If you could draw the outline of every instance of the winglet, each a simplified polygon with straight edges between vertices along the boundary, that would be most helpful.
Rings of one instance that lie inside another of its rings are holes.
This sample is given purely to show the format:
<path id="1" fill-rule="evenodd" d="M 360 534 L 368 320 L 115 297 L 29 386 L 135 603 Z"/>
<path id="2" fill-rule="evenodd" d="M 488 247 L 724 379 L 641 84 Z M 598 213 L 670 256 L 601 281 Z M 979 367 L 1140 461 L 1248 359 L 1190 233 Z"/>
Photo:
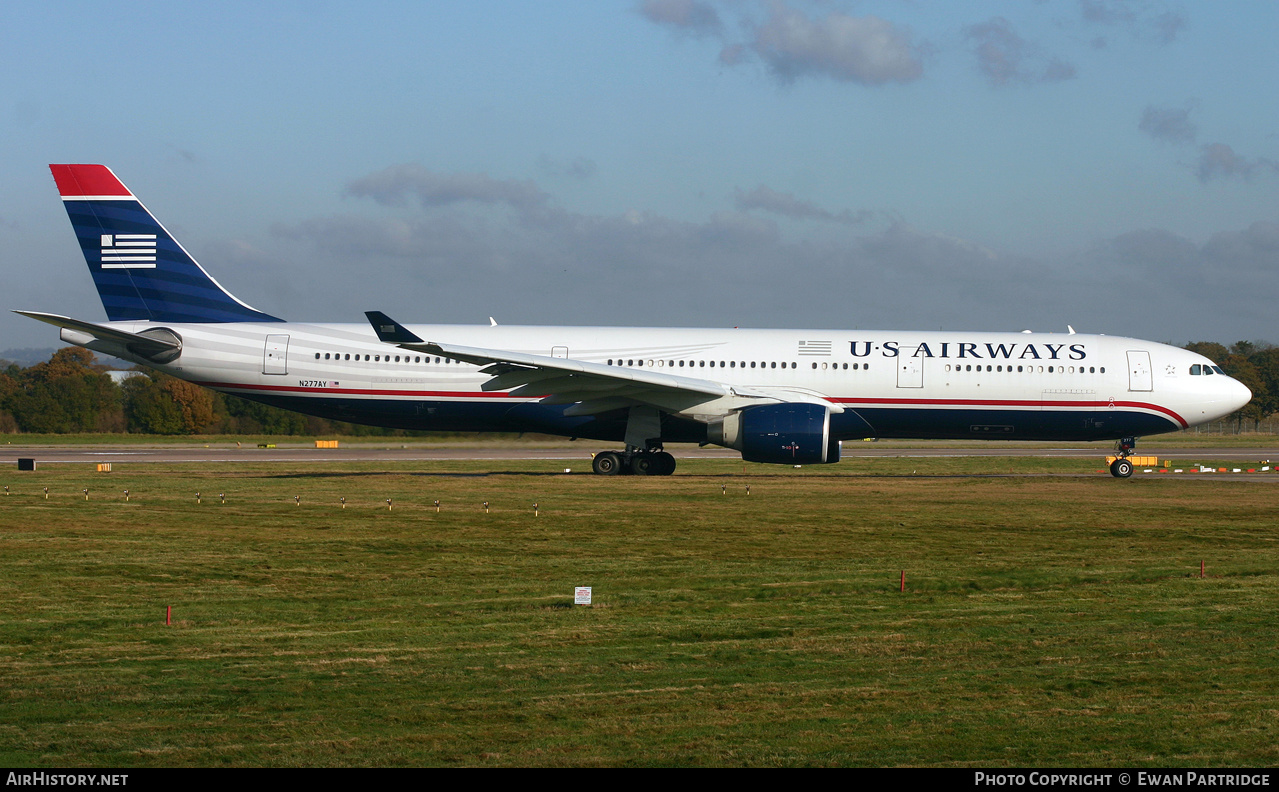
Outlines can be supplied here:
<path id="1" fill-rule="evenodd" d="M 401 344 L 408 343 L 423 343 L 423 339 L 414 334 L 382 312 L 376 311 L 367 311 L 365 313 L 380 341 L 384 342 Z"/>

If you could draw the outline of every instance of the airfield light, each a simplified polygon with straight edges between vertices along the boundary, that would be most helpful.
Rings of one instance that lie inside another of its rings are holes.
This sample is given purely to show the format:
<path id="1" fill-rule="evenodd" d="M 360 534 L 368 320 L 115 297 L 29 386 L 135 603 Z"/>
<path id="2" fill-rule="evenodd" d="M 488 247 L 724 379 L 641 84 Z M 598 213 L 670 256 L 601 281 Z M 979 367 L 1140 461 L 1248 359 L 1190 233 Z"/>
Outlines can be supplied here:
<path id="1" fill-rule="evenodd" d="M 196 494 L 197 504 L 201 504 L 202 502 L 201 493 L 197 491 Z"/>
<path id="2" fill-rule="evenodd" d="M 489 512 L 489 502 L 484 500 L 483 504 L 482 504 L 486 514 L 490 513 Z"/>
<path id="3" fill-rule="evenodd" d="M 387 497 L 386 502 L 388 506 L 388 511 L 392 510 L 392 499 Z"/>
<path id="4" fill-rule="evenodd" d="M 434 502 L 435 507 L 438 515 L 439 512 L 440 514 L 440 502 L 437 498 Z"/>
<path id="5" fill-rule="evenodd" d="M 223 493 L 219 493 L 219 496 L 221 504 L 225 504 L 225 494 Z"/>
<path id="6" fill-rule="evenodd" d="M 534 512 L 534 516 L 537 517 L 539 516 L 539 509 L 538 505 L 535 501 L 533 505 Z"/>
<path id="7" fill-rule="evenodd" d="M 125 489 L 123 492 L 125 499 L 126 502 L 130 501 L 129 500 L 129 490 Z"/>
<path id="8" fill-rule="evenodd" d="M 300 506 L 300 495 L 295 495 L 295 505 Z"/>
<path id="9" fill-rule="evenodd" d="M 341 508 L 345 510 L 346 504 L 346 500 L 344 496 L 340 498 Z"/>
<path id="10" fill-rule="evenodd" d="M 44 487 L 44 500 L 48 500 L 48 486 Z"/>
<path id="11" fill-rule="evenodd" d="M 88 501 L 89 499 L 89 492 L 87 488 L 86 488 L 82 490 L 85 500 Z"/>

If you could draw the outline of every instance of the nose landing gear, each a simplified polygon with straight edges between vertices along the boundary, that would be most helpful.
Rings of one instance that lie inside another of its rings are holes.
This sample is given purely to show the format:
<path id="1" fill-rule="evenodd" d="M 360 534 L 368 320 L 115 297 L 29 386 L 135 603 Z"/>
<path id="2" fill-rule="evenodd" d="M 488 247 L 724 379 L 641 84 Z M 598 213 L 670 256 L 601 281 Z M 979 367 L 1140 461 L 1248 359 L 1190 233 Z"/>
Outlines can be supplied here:
<path id="1" fill-rule="evenodd" d="M 1135 449 L 1137 437 L 1125 437 L 1116 442 L 1116 458 L 1110 465 L 1110 472 L 1113 477 L 1120 478 L 1128 478 L 1133 474 L 1134 466 L 1128 458 Z"/>

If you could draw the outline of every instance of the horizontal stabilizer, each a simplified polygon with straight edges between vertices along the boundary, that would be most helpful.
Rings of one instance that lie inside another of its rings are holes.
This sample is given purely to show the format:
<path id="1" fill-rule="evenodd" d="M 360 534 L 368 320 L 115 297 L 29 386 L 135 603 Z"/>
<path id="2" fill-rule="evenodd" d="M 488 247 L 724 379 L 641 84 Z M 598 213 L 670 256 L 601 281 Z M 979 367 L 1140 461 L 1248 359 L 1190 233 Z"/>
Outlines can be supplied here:
<path id="1" fill-rule="evenodd" d="M 167 328 L 157 328 L 135 333 L 54 314 L 25 311 L 14 312 L 86 337 L 82 338 L 63 332 L 64 339 L 83 346 L 93 340 L 98 340 L 119 345 L 136 355 L 157 362 L 168 362 L 178 357 L 182 347 L 181 337 Z"/>

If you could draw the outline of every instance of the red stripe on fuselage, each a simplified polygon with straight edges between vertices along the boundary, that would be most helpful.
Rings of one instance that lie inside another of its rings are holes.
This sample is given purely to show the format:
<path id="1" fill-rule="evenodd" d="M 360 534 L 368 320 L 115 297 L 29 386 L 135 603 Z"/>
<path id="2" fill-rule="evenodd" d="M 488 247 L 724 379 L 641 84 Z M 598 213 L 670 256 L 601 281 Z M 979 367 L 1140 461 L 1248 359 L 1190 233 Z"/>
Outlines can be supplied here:
<path id="1" fill-rule="evenodd" d="M 331 394 L 350 395 L 397 396 L 451 398 L 517 398 L 524 402 L 530 397 L 512 397 L 507 392 L 466 392 L 399 390 L 313 387 L 305 386 L 284 386 L 217 382 L 192 381 L 195 385 L 221 390 L 248 390 L 287 393 Z"/>
<path id="2" fill-rule="evenodd" d="M 855 406 L 877 406 L 992 407 L 1017 407 L 1031 409 L 1041 409 L 1045 407 L 1128 408 L 1149 410 L 1165 414 L 1174 420 L 1184 429 L 1190 425 L 1173 410 L 1154 403 L 1123 401 L 1043 401 L 1015 400 L 887 398 L 883 399 L 855 398 L 829 398 L 830 402 Z M 327 394 L 346 395 L 468 399 L 515 398 L 521 401 L 530 401 L 542 397 L 513 397 L 507 392 L 472 392 L 339 388 L 226 383 L 194 381 L 194 384 L 215 389 L 232 389 L 287 393 Z"/>
<path id="3" fill-rule="evenodd" d="M 864 398 L 832 398 L 828 400 L 840 404 L 867 406 L 883 405 L 889 406 L 976 406 L 1041 408 L 1048 407 L 1127 408 L 1144 409 L 1162 413 L 1173 419 L 1183 428 L 1188 428 L 1189 423 L 1173 410 L 1158 404 L 1128 401 L 1050 401 L 959 399 L 919 399 L 897 398 L 874 399 Z"/>

